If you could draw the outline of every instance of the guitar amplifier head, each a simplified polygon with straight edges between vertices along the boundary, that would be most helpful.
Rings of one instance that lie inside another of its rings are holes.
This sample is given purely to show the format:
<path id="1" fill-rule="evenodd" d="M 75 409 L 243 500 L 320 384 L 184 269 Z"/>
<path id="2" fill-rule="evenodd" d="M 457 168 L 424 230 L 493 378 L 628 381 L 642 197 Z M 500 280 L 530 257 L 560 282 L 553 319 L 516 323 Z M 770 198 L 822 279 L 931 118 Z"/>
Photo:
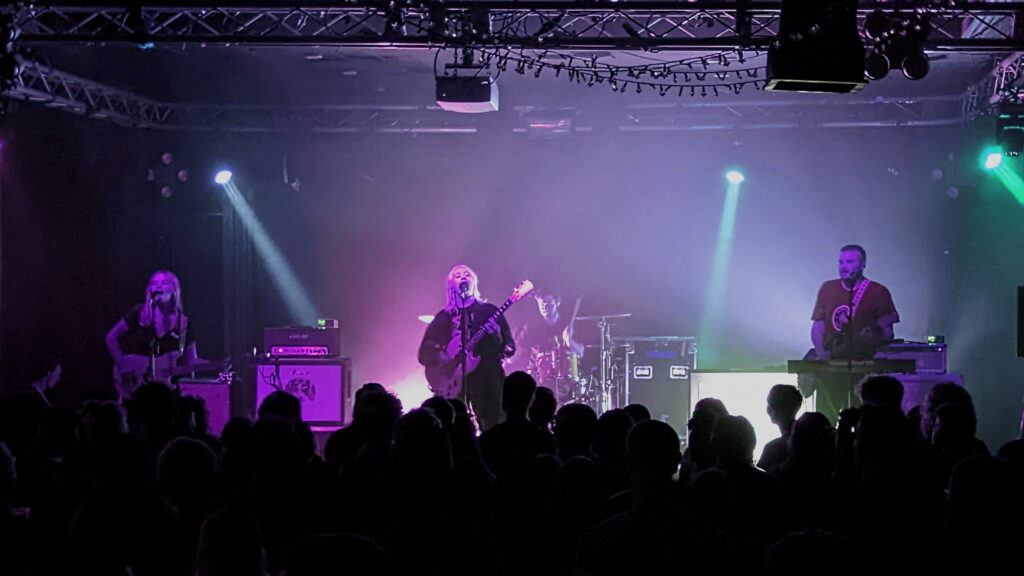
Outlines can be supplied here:
<path id="1" fill-rule="evenodd" d="M 263 329 L 264 352 L 273 357 L 339 357 L 341 340 L 339 328 L 318 328 L 306 326 L 294 326 L 292 327 L 269 327 Z"/>
<path id="2" fill-rule="evenodd" d="M 922 374 L 944 374 L 947 370 L 947 352 L 945 343 L 934 343 L 899 342 L 886 345 L 876 353 L 875 358 L 898 359 L 912 359 L 916 361 L 916 373 Z"/>

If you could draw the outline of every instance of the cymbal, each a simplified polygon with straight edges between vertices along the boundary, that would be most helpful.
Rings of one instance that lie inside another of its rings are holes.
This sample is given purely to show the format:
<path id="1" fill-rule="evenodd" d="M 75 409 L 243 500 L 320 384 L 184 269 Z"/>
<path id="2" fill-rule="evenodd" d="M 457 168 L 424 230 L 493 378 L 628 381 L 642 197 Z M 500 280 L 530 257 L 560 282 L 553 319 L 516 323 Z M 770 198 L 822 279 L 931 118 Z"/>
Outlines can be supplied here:
<path id="1" fill-rule="evenodd" d="M 630 336 L 626 337 L 613 337 L 612 341 L 631 342 L 681 342 L 696 341 L 696 337 L 664 336 Z"/>
<path id="2" fill-rule="evenodd" d="M 584 316 L 580 316 L 575 318 L 576 321 L 598 321 L 617 318 L 625 318 L 633 316 L 631 313 L 622 313 L 620 314 L 598 315 Z"/>

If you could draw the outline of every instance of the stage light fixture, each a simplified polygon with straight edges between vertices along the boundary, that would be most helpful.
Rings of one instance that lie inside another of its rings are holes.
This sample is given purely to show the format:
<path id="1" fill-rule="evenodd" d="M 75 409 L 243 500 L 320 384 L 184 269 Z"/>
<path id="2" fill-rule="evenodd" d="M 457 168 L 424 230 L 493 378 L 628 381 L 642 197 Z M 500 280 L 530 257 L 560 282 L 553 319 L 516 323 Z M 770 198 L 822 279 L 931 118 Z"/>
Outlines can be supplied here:
<path id="1" fill-rule="evenodd" d="M 21 73 L 23 66 L 22 60 L 16 52 L 15 41 L 21 33 L 15 21 L 13 14 L 0 14 L 0 91 L 7 91 L 13 88 L 17 78 Z"/>
<path id="2" fill-rule="evenodd" d="M 0 89 L 4 90 L 8 90 L 14 87 L 16 80 L 23 70 L 24 66 L 17 54 L 0 49 Z"/>
<path id="3" fill-rule="evenodd" d="M 1017 156 L 1024 152 L 1024 104 L 1006 102 L 999 105 L 997 111 L 997 134 L 996 139 L 997 145 L 1002 153 L 1008 156 Z"/>
<path id="4" fill-rule="evenodd" d="M 865 86 L 865 53 L 857 25 L 857 0 L 783 0 L 781 6 L 779 35 L 769 48 L 765 90 L 828 93 L 853 93 Z"/>
<path id="5" fill-rule="evenodd" d="M 481 113 L 498 111 L 499 105 L 499 94 L 496 80 L 488 75 L 482 76 L 439 76 L 435 78 L 436 84 L 436 99 L 438 106 L 447 111 L 465 113 Z"/>
<path id="6" fill-rule="evenodd" d="M 476 61 L 472 49 L 465 48 L 456 62 L 444 64 L 444 75 L 438 75 L 435 68 L 435 94 L 437 103 L 443 110 L 462 113 L 475 113 L 496 112 L 499 108 L 499 92 L 496 78 L 491 77 L 488 64 Z M 517 70 L 525 65 L 521 60 L 517 65 Z"/>
<path id="7" fill-rule="evenodd" d="M 902 62 L 901 68 L 905 77 L 911 80 L 921 80 L 928 74 L 930 67 L 928 59 L 924 52 L 912 52 L 905 56 Z"/>
<path id="8" fill-rule="evenodd" d="M 921 80 L 928 74 L 930 67 L 928 58 L 921 47 L 931 28 L 928 13 L 898 14 L 889 15 L 877 10 L 868 15 L 864 24 L 865 35 L 870 41 L 865 63 L 865 76 L 871 80 L 878 80 L 884 77 L 890 69 L 899 67 L 907 79 Z"/>
<path id="9" fill-rule="evenodd" d="M 867 37 L 873 40 L 882 40 L 891 29 L 891 24 L 887 15 L 882 10 L 875 10 L 866 17 L 864 23 L 864 30 Z"/>
<path id="10" fill-rule="evenodd" d="M 221 170 L 216 173 L 214 180 L 216 184 L 224 185 L 231 181 L 233 175 L 230 170 Z"/>
<path id="11" fill-rule="evenodd" d="M 883 79 L 887 75 L 890 70 L 890 62 L 888 58 L 885 54 L 878 52 L 871 52 L 866 56 L 865 63 L 865 76 L 870 80 L 874 81 Z"/>
<path id="12" fill-rule="evenodd" d="M 732 184 L 739 184 L 745 181 L 745 177 L 742 172 L 735 170 L 731 170 L 726 173 L 726 179 Z"/>
<path id="13" fill-rule="evenodd" d="M 989 152 L 985 157 L 984 163 L 984 167 L 988 170 L 994 170 L 1002 164 L 1003 160 L 1003 154 L 999 152 Z"/>

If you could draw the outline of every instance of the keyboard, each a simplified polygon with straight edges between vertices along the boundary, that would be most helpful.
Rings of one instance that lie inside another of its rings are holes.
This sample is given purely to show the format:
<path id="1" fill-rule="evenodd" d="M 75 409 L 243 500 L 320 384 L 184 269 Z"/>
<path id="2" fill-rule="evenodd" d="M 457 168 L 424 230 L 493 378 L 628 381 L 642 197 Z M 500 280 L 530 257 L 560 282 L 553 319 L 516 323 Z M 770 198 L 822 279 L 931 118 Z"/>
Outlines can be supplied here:
<path id="1" fill-rule="evenodd" d="M 788 373 L 795 374 L 811 373 L 816 374 L 855 374 L 859 375 L 900 373 L 907 374 L 916 373 L 916 359 L 899 359 L 873 358 L 858 360 L 788 360 Z"/>

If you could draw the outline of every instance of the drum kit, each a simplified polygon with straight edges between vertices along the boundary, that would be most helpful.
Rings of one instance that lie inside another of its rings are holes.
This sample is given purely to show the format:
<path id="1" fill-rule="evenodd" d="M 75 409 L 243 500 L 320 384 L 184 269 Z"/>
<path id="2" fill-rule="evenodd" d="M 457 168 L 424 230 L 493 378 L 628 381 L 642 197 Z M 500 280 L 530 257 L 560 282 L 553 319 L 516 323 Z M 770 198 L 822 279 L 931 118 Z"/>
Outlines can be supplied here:
<path id="1" fill-rule="evenodd" d="M 587 363 L 561 342 L 552 349 L 533 352 L 527 371 L 533 375 L 539 385 L 548 387 L 554 392 L 559 405 L 570 403 L 580 403 L 589 405 L 599 414 L 612 409 L 625 406 L 628 401 L 625 380 L 625 367 L 626 357 L 631 351 L 631 344 L 627 338 L 615 338 L 611 337 L 612 320 L 630 318 L 630 313 L 574 317 L 573 322 L 593 322 L 598 332 L 598 343 L 585 344 L 583 349 L 596 351 L 596 360 Z M 584 355 L 588 361 L 592 358 L 588 351 Z M 581 370 L 581 364 L 587 366 L 590 370 Z"/>

